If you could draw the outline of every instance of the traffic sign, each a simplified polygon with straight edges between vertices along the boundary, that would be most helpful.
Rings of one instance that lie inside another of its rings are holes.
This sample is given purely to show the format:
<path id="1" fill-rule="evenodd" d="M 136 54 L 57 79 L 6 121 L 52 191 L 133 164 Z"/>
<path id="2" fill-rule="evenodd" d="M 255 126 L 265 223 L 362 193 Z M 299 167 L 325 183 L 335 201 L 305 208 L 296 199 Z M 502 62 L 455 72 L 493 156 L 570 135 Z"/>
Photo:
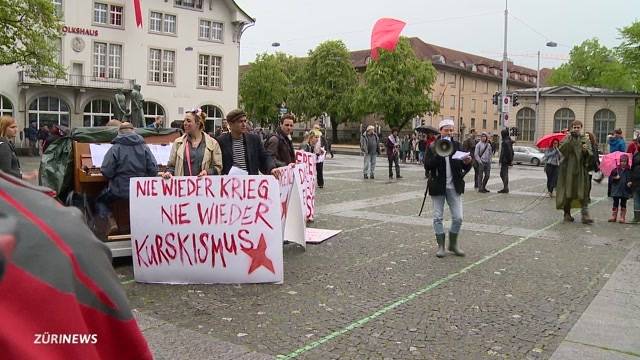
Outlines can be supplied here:
<path id="1" fill-rule="evenodd" d="M 504 113 L 508 113 L 510 112 L 511 98 L 510 96 L 507 96 L 503 98 L 502 105 L 502 112 Z"/>
<path id="2" fill-rule="evenodd" d="M 509 117 L 508 113 L 505 113 L 504 116 L 504 124 L 502 124 L 506 127 L 508 127 Z"/>

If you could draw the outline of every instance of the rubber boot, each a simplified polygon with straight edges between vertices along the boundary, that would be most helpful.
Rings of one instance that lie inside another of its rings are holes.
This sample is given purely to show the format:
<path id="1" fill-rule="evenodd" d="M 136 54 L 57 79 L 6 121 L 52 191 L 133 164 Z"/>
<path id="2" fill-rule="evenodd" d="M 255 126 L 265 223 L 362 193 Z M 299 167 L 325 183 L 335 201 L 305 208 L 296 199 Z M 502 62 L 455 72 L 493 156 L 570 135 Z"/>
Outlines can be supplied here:
<path id="1" fill-rule="evenodd" d="M 611 218 L 608 219 L 608 222 L 616 222 L 617 220 L 618 208 L 612 208 L 612 213 Z"/>
<path id="2" fill-rule="evenodd" d="M 588 212 L 582 212 L 581 217 L 581 222 L 584 224 L 593 224 L 594 222 L 594 221 L 590 216 Z"/>
<path id="3" fill-rule="evenodd" d="M 625 222 L 626 213 L 627 209 L 625 208 L 621 208 L 620 213 L 619 223 L 624 224 Z"/>
<path id="4" fill-rule="evenodd" d="M 436 255 L 437 257 L 441 258 L 445 256 L 446 256 L 445 247 L 445 234 L 443 233 L 441 234 L 436 234 L 436 240 L 438 245 L 438 249 Z"/>
<path id="5" fill-rule="evenodd" d="M 448 250 L 452 252 L 457 256 L 465 256 L 464 252 L 458 248 L 457 243 L 458 235 L 460 234 L 450 232 L 449 235 L 450 240 L 449 241 L 449 245 Z"/>

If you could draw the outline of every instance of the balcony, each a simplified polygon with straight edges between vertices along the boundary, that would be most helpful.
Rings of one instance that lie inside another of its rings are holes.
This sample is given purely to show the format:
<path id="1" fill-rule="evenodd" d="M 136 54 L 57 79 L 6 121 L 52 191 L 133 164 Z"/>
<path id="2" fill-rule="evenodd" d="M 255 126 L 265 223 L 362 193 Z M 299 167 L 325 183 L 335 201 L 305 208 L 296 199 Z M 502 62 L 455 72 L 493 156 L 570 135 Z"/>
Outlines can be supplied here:
<path id="1" fill-rule="evenodd" d="M 37 85 L 58 87 L 81 88 L 110 89 L 117 89 L 132 90 L 136 80 L 130 79 L 119 79 L 99 78 L 91 76 L 67 74 L 64 78 L 49 77 L 37 78 L 24 71 L 19 71 L 19 85 Z"/>

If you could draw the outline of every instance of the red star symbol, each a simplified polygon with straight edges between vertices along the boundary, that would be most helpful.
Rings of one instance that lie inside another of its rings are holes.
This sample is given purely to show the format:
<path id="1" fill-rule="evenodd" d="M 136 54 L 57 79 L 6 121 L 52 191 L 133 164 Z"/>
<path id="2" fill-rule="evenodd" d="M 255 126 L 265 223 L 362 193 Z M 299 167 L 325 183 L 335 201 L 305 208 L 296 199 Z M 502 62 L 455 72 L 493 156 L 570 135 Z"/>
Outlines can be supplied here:
<path id="1" fill-rule="evenodd" d="M 251 259 L 251 264 L 248 271 L 249 275 L 262 265 L 269 270 L 275 275 L 275 272 L 272 261 L 266 256 L 265 252 L 267 248 L 266 242 L 263 234 L 261 234 L 257 248 L 246 249 L 242 249 Z"/>

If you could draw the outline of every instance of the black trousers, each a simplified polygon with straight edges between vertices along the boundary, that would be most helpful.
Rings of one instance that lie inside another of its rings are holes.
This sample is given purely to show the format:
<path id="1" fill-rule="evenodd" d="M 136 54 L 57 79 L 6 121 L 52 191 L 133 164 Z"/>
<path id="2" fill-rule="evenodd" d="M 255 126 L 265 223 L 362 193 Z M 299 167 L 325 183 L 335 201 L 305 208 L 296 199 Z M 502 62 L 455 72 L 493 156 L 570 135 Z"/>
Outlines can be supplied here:
<path id="1" fill-rule="evenodd" d="M 546 164 L 544 169 L 547 177 L 547 188 L 548 192 L 553 192 L 557 184 L 557 182 L 559 171 L 559 166 L 556 165 Z"/>
<path id="2" fill-rule="evenodd" d="M 316 163 L 317 180 L 318 186 L 322 188 L 324 185 L 323 170 L 323 166 L 324 162 L 323 162 Z"/>
<path id="3" fill-rule="evenodd" d="M 479 188 L 480 182 L 480 175 L 479 166 L 476 160 L 473 161 L 474 179 L 474 188 Z"/>
<path id="4" fill-rule="evenodd" d="M 397 154 L 392 158 L 388 158 L 389 168 L 389 177 L 391 178 L 393 177 L 392 166 L 395 162 L 395 167 L 396 177 L 399 177 L 400 175 L 400 171 L 398 155 Z"/>
<path id="5" fill-rule="evenodd" d="M 619 206 L 623 209 L 626 209 L 627 199 L 628 198 L 618 197 L 613 197 L 613 208 L 618 208 Z"/>
<path id="6" fill-rule="evenodd" d="M 503 188 L 504 190 L 508 190 L 509 189 L 508 185 L 509 181 L 508 170 L 509 170 L 509 166 L 505 164 L 501 164 L 500 171 L 500 177 L 503 183 Z"/>

